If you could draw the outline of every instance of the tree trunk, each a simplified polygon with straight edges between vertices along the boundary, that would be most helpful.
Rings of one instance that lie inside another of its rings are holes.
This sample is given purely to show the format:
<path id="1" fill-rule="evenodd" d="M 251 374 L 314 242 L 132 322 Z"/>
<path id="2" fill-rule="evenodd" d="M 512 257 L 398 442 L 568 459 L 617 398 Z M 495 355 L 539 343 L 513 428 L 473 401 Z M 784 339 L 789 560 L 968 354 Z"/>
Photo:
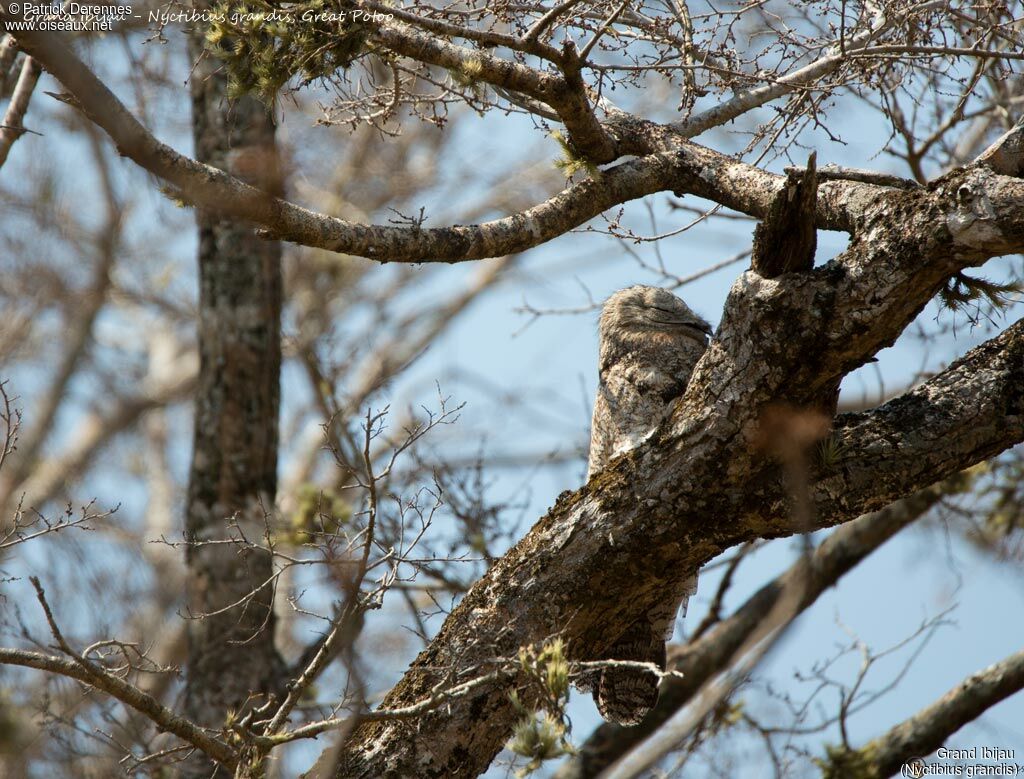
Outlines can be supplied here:
<path id="1" fill-rule="evenodd" d="M 185 699 L 186 714 L 198 724 L 215 728 L 260 702 L 257 696 L 271 693 L 282 678 L 280 659 L 274 646 L 272 558 L 261 546 L 276 493 L 280 367 L 281 245 L 257 238 L 249 225 L 216 219 L 199 212 L 199 345 L 201 365 L 195 405 L 195 433 L 186 512 L 188 584 L 189 654 Z M 270 191 L 280 190 L 273 119 L 266 107 L 252 99 L 226 100 L 226 80 L 208 56 L 202 57 L 201 41 L 192 40 L 192 57 L 201 58 L 191 77 L 194 134 L 197 158 Z M 210 777 L 215 769 L 207 759 L 191 758 L 184 775 Z M 215 543 L 232 538 L 238 543 Z"/>

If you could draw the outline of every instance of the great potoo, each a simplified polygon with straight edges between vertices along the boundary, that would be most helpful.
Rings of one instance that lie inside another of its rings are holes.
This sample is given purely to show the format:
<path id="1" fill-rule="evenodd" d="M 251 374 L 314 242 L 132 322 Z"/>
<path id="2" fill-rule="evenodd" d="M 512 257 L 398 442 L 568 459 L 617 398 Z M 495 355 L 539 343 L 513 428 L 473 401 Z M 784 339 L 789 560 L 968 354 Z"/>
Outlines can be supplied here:
<path id="1" fill-rule="evenodd" d="M 638 285 L 614 293 L 604 304 L 599 322 L 599 384 L 593 412 L 588 477 L 605 468 L 614 457 L 641 444 L 658 428 L 672 407 L 673 401 L 683 394 L 694 368 L 706 348 L 711 326 L 675 295 L 660 288 Z M 677 610 L 685 611 L 689 597 L 696 591 L 696 576 L 674 591 L 666 592 L 664 600 L 636 621 L 615 643 L 605 659 L 654 663 L 663 671 L 666 660 L 665 642 L 671 635 Z M 605 719 L 623 724 L 636 724 L 657 701 L 659 676 L 639 669 L 607 669 L 582 684 L 591 687 L 597 707 Z"/>

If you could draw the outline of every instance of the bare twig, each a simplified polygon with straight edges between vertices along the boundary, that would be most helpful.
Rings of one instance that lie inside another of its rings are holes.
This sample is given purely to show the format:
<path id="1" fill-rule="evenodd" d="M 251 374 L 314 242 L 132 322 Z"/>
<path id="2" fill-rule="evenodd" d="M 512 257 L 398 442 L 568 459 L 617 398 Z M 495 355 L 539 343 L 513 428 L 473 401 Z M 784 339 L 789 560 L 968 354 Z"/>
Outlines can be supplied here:
<path id="1" fill-rule="evenodd" d="M 939 699 L 879 737 L 872 740 L 859 749 L 833 749 L 828 756 L 826 775 L 840 776 L 845 766 L 855 766 L 869 775 L 886 776 L 897 774 L 903 764 L 931 753 L 940 746 L 954 733 L 993 706 L 1024 689 L 1024 649 L 965 679 Z"/>
<path id="2" fill-rule="evenodd" d="M 229 769 L 233 769 L 238 759 L 234 750 L 185 718 L 179 716 L 147 694 L 75 651 L 65 639 L 56 622 L 39 581 L 35 576 L 30 578 L 51 632 L 62 652 L 68 655 L 68 659 L 18 649 L 0 648 L 0 664 L 17 665 L 39 669 L 76 679 L 109 694 L 126 705 L 144 714 L 163 729 L 173 733 L 202 751 Z"/>
<path id="3" fill-rule="evenodd" d="M 841 166 L 831 163 L 817 169 L 817 176 L 820 181 L 833 180 L 841 180 L 856 181 L 879 186 L 903 189 L 911 189 L 916 188 L 920 185 L 915 181 L 894 175 L 864 169 Z M 802 174 L 807 168 L 800 166 L 788 166 L 784 169 L 784 173 Z"/>

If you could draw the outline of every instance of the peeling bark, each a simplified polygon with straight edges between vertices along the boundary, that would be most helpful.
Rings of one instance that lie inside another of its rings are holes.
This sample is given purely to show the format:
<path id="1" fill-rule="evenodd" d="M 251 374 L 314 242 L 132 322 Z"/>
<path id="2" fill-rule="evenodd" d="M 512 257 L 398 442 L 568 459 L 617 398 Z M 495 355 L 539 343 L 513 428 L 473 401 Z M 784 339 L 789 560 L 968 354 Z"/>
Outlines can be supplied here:
<path id="1" fill-rule="evenodd" d="M 785 183 L 774 198 L 764 219 L 755 229 L 751 266 L 754 271 L 766 278 L 774 278 L 784 273 L 809 271 L 813 267 L 816 248 L 816 232 L 815 223 L 818 180 L 816 170 L 816 155 L 812 152 L 806 168 L 799 172 L 788 172 Z"/>

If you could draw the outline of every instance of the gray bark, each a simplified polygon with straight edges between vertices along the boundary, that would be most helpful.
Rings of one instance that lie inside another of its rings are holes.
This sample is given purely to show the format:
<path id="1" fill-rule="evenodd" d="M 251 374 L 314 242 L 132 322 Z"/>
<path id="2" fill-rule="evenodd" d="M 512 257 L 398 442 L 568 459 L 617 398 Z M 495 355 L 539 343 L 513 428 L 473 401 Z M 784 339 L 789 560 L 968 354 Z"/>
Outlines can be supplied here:
<path id="1" fill-rule="evenodd" d="M 188 664 L 184 702 L 186 715 L 199 726 L 224 727 L 230 711 L 240 716 L 281 684 L 281 661 L 275 650 L 270 554 L 259 548 L 275 500 L 278 436 L 281 288 L 280 245 L 258 239 L 250 226 L 199 212 L 199 337 L 200 367 L 195 404 L 195 435 L 186 511 L 188 586 Z M 193 121 L 197 158 L 247 179 L 257 187 L 274 192 L 279 189 L 273 123 L 265 106 L 247 98 L 229 104 L 225 96 L 225 79 L 206 56 L 192 73 Z M 197 755 L 185 765 L 185 776 L 210 777 L 214 768 L 207 758 Z M 207 543 L 243 537 L 250 543 Z"/>
<path id="2" fill-rule="evenodd" d="M 580 747 L 577 755 L 558 770 L 557 779 L 586 779 L 597 776 L 662 726 L 693 698 L 707 681 L 726 668 L 796 579 L 801 583 L 800 611 L 806 610 L 829 588 L 892 537 L 917 519 L 945 495 L 959 490 L 968 480 L 959 476 L 920 491 L 881 510 L 863 516 L 839 528 L 817 548 L 809 564 L 802 560 L 759 590 L 731 615 L 689 643 L 672 648 L 668 667 L 682 676 L 668 676 L 662 681 L 658 705 L 637 727 L 623 727 L 613 723 L 604 723 L 594 730 Z"/>

